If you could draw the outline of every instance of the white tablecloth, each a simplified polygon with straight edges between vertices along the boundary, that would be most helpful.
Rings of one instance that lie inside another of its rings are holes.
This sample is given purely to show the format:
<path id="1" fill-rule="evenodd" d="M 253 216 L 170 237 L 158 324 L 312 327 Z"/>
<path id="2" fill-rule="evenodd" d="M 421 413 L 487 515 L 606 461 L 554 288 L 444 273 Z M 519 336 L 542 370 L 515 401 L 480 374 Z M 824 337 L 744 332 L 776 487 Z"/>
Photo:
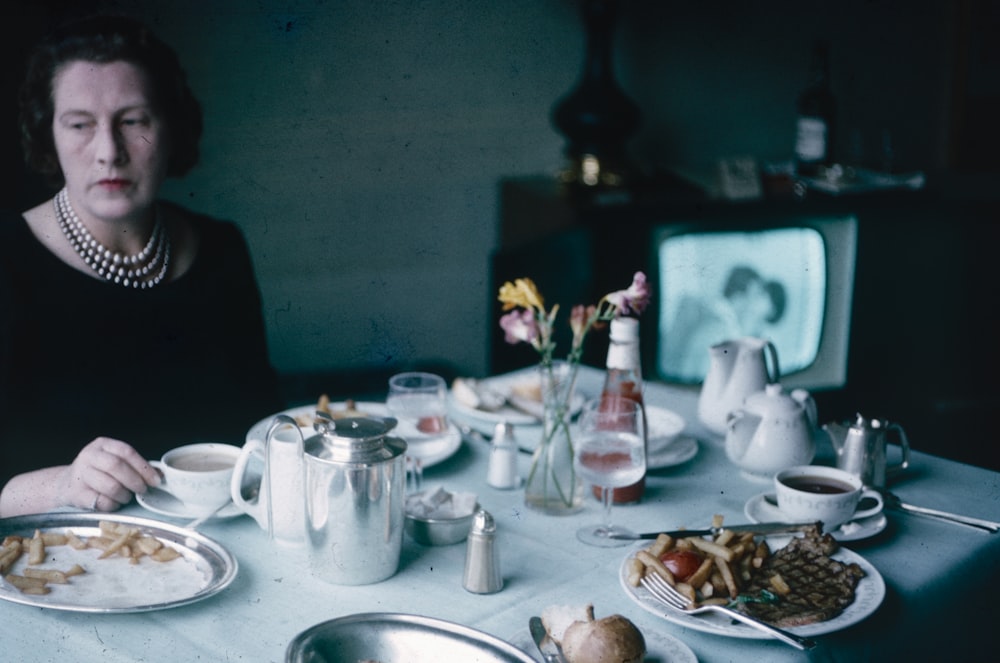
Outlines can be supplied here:
<path id="1" fill-rule="evenodd" d="M 887 582 L 887 597 L 877 612 L 862 623 L 819 639 L 822 645 L 808 655 L 774 641 L 725 638 L 679 627 L 637 607 L 620 588 L 617 573 L 627 549 L 596 549 L 577 542 L 573 534 L 579 526 L 599 519 L 599 505 L 591 500 L 581 513 L 568 517 L 545 516 L 524 508 L 522 491 L 496 491 L 485 484 L 488 447 L 468 440 L 451 459 L 425 471 L 425 482 L 473 492 L 496 519 L 505 588 L 492 596 L 471 594 L 461 587 L 466 545 L 427 548 L 405 538 L 399 573 L 382 583 L 357 587 L 334 586 L 312 578 L 294 552 L 269 543 L 264 532 L 248 517 L 205 524 L 200 531 L 227 546 L 239 559 L 240 572 L 232 587 L 198 604 L 154 612 L 131 614 L 81 614 L 0 602 L 0 661 L 282 661 L 287 644 L 305 628 L 332 618 L 361 612 L 400 612 L 420 614 L 461 623 L 507 639 L 527 641 L 527 618 L 554 603 L 592 602 L 599 616 L 618 612 L 629 617 L 646 633 L 661 631 L 685 641 L 702 661 L 803 661 L 928 660 L 943 654 L 954 660 L 987 660 L 992 596 L 1000 585 L 995 567 L 1000 554 L 1000 535 L 890 511 L 887 530 L 872 539 L 846 544 L 874 564 Z M 729 523 L 745 522 L 744 502 L 766 488 L 742 478 L 725 456 L 721 439 L 710 437 L 693 418 L 696 394 L 651 384 L 646 389 L 647 402 L 678 411 L 689 419 L 689 431 L 701 438 L 698 456 L 681 466 L 652 472 L 643 504 L 616 508 L 615 521 L 637 530 L 705 526 L 717 512 Z M 990 519 L 1000 516 L 1000 474 L 916 452 L 910 473 L 893 487 L 903 500 Z M 593 395 L 600 385 L 601 371 L 584 369 L 578 388 Z M 158 517 L 132 505 L 126 513 Z M 520 456 L 522 472 L 526 473 L 529 457 Z"/>

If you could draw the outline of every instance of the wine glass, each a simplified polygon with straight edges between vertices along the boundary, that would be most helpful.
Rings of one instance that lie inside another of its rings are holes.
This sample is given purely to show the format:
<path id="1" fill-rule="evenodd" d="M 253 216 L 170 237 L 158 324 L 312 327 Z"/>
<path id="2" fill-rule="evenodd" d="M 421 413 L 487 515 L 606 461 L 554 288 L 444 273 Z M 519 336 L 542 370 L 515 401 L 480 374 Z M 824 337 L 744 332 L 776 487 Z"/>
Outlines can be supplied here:
<path id="1" fill-rule="evenodd" d="M 642 478 L 646 468 L 644 419 L 642 405 L 632 400 L 618 396 L 605 395 L 585 404 L 580 416 L 574 447 L 574 466 L 584 481 L 600 487 L 604 518 L 603 524 L 588 526 L 577 530 L 577 538 L 586 544 L 603 547 L 627 546 L 630 540 L 610 538 L 612 534 L 629 534 L 628 530 L 612 524 L 612 489 L 634 484 Z"/>
<path id="2" fill-rule="evenodd" d="M 437 375 L 423 372 L 407 372 L 393 375 L 389 381 L 389 389 L 386 404 L 388 409 L 398 422 L 396 432 L 407 442 L 406 465 L 412 476 L 414 493 L 422 490 L 423 460 L 438 452 L 447 439 L 448 425 L 446 416 L 447 402 L 446 397 L 447 391 L 445 379 Z"/>

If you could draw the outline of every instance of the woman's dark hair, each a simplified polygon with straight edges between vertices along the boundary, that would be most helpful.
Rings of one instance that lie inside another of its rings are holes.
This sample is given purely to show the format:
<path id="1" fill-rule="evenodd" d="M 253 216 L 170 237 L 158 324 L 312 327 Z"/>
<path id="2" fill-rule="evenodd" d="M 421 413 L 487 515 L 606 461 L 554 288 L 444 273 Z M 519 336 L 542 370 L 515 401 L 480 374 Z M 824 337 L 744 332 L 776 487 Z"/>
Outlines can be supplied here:
<path id="1" fill-rule="evenodd" d="M 59 27 L 35 47 L 29 59 L 26 76 L 19 95 L 19 123 L 26 162 L 31 168 L 61 184 L 62 175 L 55 148 L 52 129 L 54 112 L 53 81 L 60 67 L 74 61 L 105 63 L 124 61 L 143 69 L 148 75 L 152 89 L 152 103 L 165 120 L 171 145 L 167 176 L 183 176 L 197 163 L 199 156 L 198 144 L 202 133 L 202 114 L 200 105 L 188 86 L 184 72 L 174 51 L 157 37 L 143 24 L 131 18 L 105 16 L 82 19 Z"/>
<path id="2" fill-rule="evenodd" d="M 770 324 L 776 324 L 783 316 L 786 308 L 787 302 L 786 292 L 784 287 L 779 281 L 769 281 L 765 283 L 764 288 L 771 300 L 772 304 L 772 311 L 765 321 Z"/>
<path id="3" fill-rule="evenodd" d="M 739 293 L 745 293 L 752 282 L 763 282 L 762 278 L 756 270 L 746 265 L 737 265 L 732 268 L 723 287 L 723 296 L 728 299 Z"/>

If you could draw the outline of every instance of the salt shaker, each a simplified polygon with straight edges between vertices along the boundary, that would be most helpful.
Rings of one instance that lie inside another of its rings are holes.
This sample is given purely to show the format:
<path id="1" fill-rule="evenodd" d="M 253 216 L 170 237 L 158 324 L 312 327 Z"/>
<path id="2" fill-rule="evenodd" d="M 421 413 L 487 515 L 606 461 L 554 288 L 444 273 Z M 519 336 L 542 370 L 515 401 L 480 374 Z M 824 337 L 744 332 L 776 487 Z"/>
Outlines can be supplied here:
<path id="1" fill-rule="evenodd" d="M 496 548 L 496 524 L 490 513 L 480 508 L 475 514 L 468 538 L 463 583 L 464 588 L 469 592 L 481 594 L 488 594 L 500 591 L 504 585 L 501 573 L 498 552 Z"/>
<path id="2" fill-rule="evenodd" d="M 507 422 L 501 422 L 496 425 L 491 447 L 487 475 L 487 485 L 500 489 L 510 489 L 518 487 L 520 481 L 517 471 L 517 462 L 518 446 L 514 436 L 513 426 Z"/>

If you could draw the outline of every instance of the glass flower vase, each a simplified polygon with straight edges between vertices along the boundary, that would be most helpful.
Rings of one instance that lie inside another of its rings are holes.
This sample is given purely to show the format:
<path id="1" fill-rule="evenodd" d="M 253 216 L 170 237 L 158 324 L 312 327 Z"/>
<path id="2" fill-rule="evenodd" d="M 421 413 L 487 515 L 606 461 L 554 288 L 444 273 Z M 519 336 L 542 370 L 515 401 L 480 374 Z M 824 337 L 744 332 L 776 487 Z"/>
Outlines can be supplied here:
<path id="1" fill-rule="evenodd" d="M 553 362 L 539 367 L 543 406 L 543 432 L 541 440 L 533 455 L 531 468 L 525 484 L 525 503 L 528 507 L 549 515 L 568 515 L 582 509 L 584 490 L 583 484 L 575 469 L 573 461 L 574 452 L 571 428 L 572 406 L 578 364 L 565 362 Z"/>

